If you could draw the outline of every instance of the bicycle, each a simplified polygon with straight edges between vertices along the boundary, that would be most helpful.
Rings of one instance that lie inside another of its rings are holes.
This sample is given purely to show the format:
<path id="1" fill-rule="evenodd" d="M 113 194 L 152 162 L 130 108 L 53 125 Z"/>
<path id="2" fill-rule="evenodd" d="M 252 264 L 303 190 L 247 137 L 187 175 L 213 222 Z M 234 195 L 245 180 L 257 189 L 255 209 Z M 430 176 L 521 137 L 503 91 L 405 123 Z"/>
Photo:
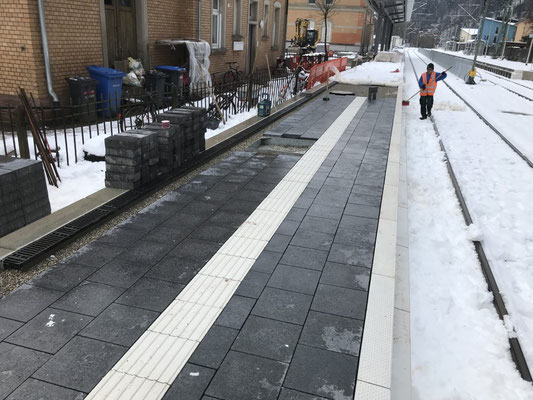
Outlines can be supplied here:
<path id="1" fill-rule="evenodd" d="M 234 61 L 226 62 L 229 68 L 229 70 L 224 74 L 223 81 L 226 84 L 231 83 L 243 81 L 244 73 L 238 69 L 238 67 L 237 62 Z"/>
<path id="2" fill-rule="evenodd" d="M 129 129 L 140 129 L 147 123 L 155 121 L 156 119 L 158 107 L 157 106 L 156 92 L 147 92 L 146 101 L 140 103 L 127 100 L 126 101 L 132 103 L 130 104 L 126 103 L 119 114 L 120 126 L 121 133 L 127 131 L 128 119 L 129 121 Z"/>

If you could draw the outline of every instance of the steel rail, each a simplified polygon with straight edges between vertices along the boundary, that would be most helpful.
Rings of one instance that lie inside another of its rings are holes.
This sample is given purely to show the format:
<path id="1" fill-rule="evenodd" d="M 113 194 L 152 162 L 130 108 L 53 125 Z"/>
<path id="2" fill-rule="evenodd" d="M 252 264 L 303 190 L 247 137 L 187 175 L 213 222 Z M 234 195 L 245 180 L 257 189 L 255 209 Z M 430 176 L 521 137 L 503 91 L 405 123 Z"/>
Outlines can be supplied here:
<path id="1" fill-rule="evenodd" d="M 500 319 L 505 323 L 505 317 L 509 315 L 507 309 L 481 242 L 473 239 L 474 247 L 480 263 L 481 269 L 489 289 L 493 295 L 493 303 Z M 456 196 L 459 202 L 464 220 L 467 226 L 471 225 L 473 221 L 452 166 L 440 133 L 433 117 L 430 117 L 435 134 L 437 136 L 441 150 L 444 154 L 447 168 Z M 522 378 L 529 382 L 533 382 L 532 377 L 521 347 L 517 337 L 508 337 L 510 348 L 512 358 Z M 416 79 L 418 80 L 418 76 L 409 51 L 408 56 Z"/>
<path id="2" fill-rule="evenodd" d="M 526 96 L 513 90 L 502 85 L 494 81 L 487 79 L 487 81 L 506 90 L 527 100 L 533 102 L 533 99 Z"/>

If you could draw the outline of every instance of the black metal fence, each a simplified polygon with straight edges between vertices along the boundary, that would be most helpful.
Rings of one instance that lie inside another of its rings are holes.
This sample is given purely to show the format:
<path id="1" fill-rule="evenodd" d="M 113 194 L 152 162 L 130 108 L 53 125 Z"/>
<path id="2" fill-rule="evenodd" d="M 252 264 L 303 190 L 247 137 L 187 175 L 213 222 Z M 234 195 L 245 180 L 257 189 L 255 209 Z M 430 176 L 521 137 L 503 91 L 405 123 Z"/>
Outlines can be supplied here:
<path id="1" fill-rule="evenodd" d="M 211 129 L 228 122 L 236 115 L 251 111 L 263 97 L 267 97 L 272 101 L 272 106 L 276 106 L 291 98 L 298 92 L 304 89 L 305 85 L 293 73 L 278 73 L 271 76 L 268 71 L 260 71 L 251 75 L 209 84 L 205 83 L 180 88 L 172 87 L 165 93 L 147 92 L 142 88 L 134 88 L 124 87 L 120 98 L 109 98 L 77 105 L 45 106 L 33 105 L 32 109 L 47 139 L 49 148 L 58 163 L 70 165 L 84 159 L 85 154 L 83 148 L 86 142 L 96 137 L 103 137 L 139 127 L 154 120 L 158 114 L 172 108 L 188 105 L 205 108 L 208 112 L 208 117 Z M 0 105 L 0 155 L 30 158 L 38 158 L 39 154 L 32 140 L 23 111 L 19 104 Z"/>

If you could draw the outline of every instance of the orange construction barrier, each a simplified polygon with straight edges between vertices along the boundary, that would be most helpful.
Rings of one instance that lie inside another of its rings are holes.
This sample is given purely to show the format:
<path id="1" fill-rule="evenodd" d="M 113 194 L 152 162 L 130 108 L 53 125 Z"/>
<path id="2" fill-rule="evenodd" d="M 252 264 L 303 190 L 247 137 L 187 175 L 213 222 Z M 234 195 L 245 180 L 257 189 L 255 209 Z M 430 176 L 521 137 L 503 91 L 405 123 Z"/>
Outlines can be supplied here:
<path id="1" fill-rule="evenodd" d="M 329 77 L 335 75 L 331 67 L 334 66 L 341 72 L 345 70 L 347 65 L 347 56 L 342 58 L 332 59 L 317 65 L 313 66 L 310 71 L 308 80 L 307 85 L 308 90 L 312 88 L 317 82 L 324 83 Z"/>

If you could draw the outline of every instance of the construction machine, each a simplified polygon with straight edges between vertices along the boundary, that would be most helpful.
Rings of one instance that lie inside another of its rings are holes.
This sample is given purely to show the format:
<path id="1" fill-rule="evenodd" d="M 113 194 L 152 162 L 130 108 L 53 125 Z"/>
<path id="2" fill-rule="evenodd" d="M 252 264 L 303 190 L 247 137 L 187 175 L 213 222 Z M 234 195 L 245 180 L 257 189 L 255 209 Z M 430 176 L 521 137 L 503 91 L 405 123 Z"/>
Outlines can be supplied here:
<path id="1" fill-rule="evenodd" d="M 291 46 L 289 47 L 295 48 L 297 54 L 301 55 L 314 52 L 316 48 L 316 43 L 318 39 L 318 31 L 314 29 L 309 29 L 310 23 L 309 19 L 297 18 L 295 22 L 296 30 L 295 38 L 291 40 Z"/>

